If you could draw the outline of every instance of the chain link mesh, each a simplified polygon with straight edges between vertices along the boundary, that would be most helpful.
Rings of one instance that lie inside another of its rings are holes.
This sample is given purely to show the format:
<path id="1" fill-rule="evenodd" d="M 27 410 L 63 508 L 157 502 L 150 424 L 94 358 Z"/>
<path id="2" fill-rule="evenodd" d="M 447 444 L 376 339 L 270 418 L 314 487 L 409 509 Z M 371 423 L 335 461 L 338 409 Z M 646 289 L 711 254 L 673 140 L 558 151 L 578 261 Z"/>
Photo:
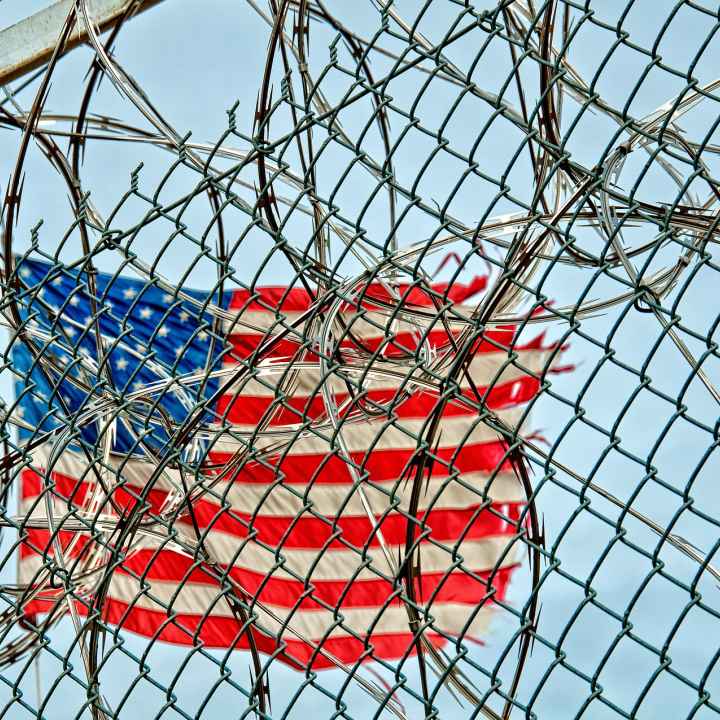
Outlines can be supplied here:
<path id="1" fill-rule="evenodd" d="M 2 232 L 3 412 L 0 716 L 11 718 L 296 718 L 311 712 L 319 718 L 709 718 L 718 715 L 718 492 L 717 289 L 718 163 L 719 8 L 696 2 L 456 1 L 332 3 L 315 0 L 282 0 L 233 6 L 232 30 L 223 4 L 166 2 L 134 19 L 142 2 L 129 2 L 122 20 L 103 36 L 94 24 L 92 2 L 72 2 L 50 64 L 0 97 L 6 177 Z M 218 551 L 212 531 L 224 513 L 244 527 L 236 552 L 254 543 L 264 550 L 263 583 L 290 572 L 308 599 L 330 618 L 320 638 L 305 637 L 292 615 L 274 616 L 262 592 L 227 572 L 235 551 Z M 341 543 L 355 564 L 337 606 L 323 599 L 314 567 L 299 575 L 292 567 L 292 529 L 307 520 L 328 545 L 317 550 L 317 568 L 331 542 Z M 321 448 L 329 473 L 348 472 L 353 490 L 327 512 L 310 471 L 306 487 L 286 482 L 289 462 L 306 447 Z M 169 600 L 156 577 L 129 559 L 152 542 L 156 553 L 172 548 L 189 562 Z M 479 574 L 462 546 L 478 520 L 504 531 L 486 574 Z M 438 538 L 429 510 L 457 488 L 473 498 L 473 517 L 458 513 L 456 533 Z M 125 36 L 132 45 L 179 42 L 198 75 L 183 77 L 156 57 L 122 51 Z M 372 563 L 392 594 L 366 603 L 358 625 L 344 598 Z M 193 625 L 183 614 L 181 589 L 197 571 L 216 587 Z M 402 652 L 383 651 L 373 629 L 392 605 L 406 614 Z M 387 437 L 411 447 L 390 491 L 374 480 Z M 255 528 L 272 495 L 296 510 L 287 528 L 272 542 Z M 219 479 L 238 476 L 252 465 L 270 476 L 265 496 L 243 486 L 237 510 Z M 469 480 L 457 454 L 479 438 L 499 449 L 492 462 Z M 358 544 L 342 521 L 351 496 L 368 512 L 368 537 Z M 442 621 L 441 586 L 457 579 L 475 601 L 452 605 L 453 619 Z M 161 610 L 157 628 L 138 632 L 130 610 L 148 601 Z M 221 604 L 234 629 L 223 643 L 202 634 Z M 88 32 L 87 48 L 64 58 L 63 47 L 76 25 Z M 250 394 L 270 398 L 251 426 L 231 419 L 248 411 Z M 124 614 L 112 604 L 113 582 L 133 578 Z M 203 84 L 220 87 L 230 109 L 203 106 Z M 422 422 L 404 420 L 403 406 L 427 397 Z M 441 577 L 434 595 L 417 591 L 430 567 Z M 355 641 L 352 658 L 339 659 L 336 633 Z M 403 542 L 384 541 L 393 516 L 402 523 Z M 64 479 L 69 456 L 80 457 L 75 484 Z M 512 484 L 513 502 L 498 502 L 501 482 Z M 207 121 L 212 142 L 188 133 Z M 232 101 L 246 84 L 257 102 Z M 439 466 L 443 480 L 431 491 L 430 478 Z"/>

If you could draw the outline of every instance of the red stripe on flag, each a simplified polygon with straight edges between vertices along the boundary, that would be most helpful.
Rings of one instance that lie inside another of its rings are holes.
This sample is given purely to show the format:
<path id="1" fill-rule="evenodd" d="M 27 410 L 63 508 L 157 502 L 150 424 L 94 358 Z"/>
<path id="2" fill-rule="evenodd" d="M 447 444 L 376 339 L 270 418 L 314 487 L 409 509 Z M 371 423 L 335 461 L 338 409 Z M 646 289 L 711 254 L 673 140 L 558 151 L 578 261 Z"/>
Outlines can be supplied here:
<path id="1" fill-rule="evenodd" d="M 416 536 L 426 535 L 420 544 L 431 542 L 444 542 L 451 546 L 461 537 L 466 540 L 481 539 L 488 536 L 510 536 L 515 535 L 524 504 L 519 502 L 507 503 L 494 503 L 485 507 L 477 505 L 455 509 L 432 510 L 427 513 L 419 513 L 414 522 L 403 513 L 394 512 L 385 516 L 377 515 L 375 526 L 368 517 L 340 515 L 336 518 L 323 519 L 306 512 L 299 516 L 278 517 L 221 508 L 219 504 L 201 498 L 193 502 L 193 513 L 200 530 L 218 531 L 241 539 L 249 537 L 272 547 L 292 549 L 343 550 L 349 545 L 359 548 L 381 546 L 377 531 L 381 531 L 385 542 L 394 545 L 401 545 L 405 542 L 408 524 L 414 526 Z M 27 541 L 52 554 L 49 529 L 27 528 Z M 157 500 L 148 510 L 148 514 L 157 514 L 167 493 L 155 491 Z M 192 528 L 193 522 L 188 511 L 181 507 L 176 521 Z M 61 541 L 66 548 L 74 532 L 62 530 L 62 521 L 58 521 Z M 127 506 L 134 504 L 131 493 L 118 489 L 117 494 L 128 498 Z M 25 556 L 34 552 L 27 546 Z"/>
<path id="2" fill-rule="evenodd" d="M 237 395 L 223 395 L 217 403 L 217 412 L 228 424 L 257 425 L 272 406 L 270 427 L 304 422 L 307 419 L 316 419 L 325 415 L 325 404 L 321 393 L 310 397 L 294 395 L 283 397 L 281 401 L 271 397 L 248 396 L 241 393 Z M 360 395 L 361 402 L 370 409 L 377 409 L 374 404 L 389 407 L 392 415 L 403 419 L 428 417 L 438 404 L 439 396 L 432 392 L 418 391 L 400 401 L 396 391 L 388 388 L 367 391 Z M 479 397 L 469 388 L 458 394 L 475 404 L 483 403 L 490 409 L 495 410 L 527 402 L 537 394 L 540 384 L 538 379 L 529 375 L 495 386 L 477 388 Z M 443 416 L 477 416 L 477 410 L 462 404 L 447 404 L 443 411 Z M 350 397 L 348 393 L 334 393 L 338 406 Z M 359 408 L 356 404 L 346 409 L 341 417 Z"/>
<path id="3" fill-rule="evenodd" d="M 109 624 L 140 635 L 173 644 L 188 646 L 202 645 L 209 648 L 226 648 L 231 647 L 248 650 L 250 646 L 246 633 L 234 618 L 173 613 L 171 623 L 166 613 L 137 607 L 110 596 L 103 605 L 103 619 Z M 353 637 L 328 638 L 318 644 L 327 653 L 343 664 L 352 665 L 362 658 L 363 662 L 371 661 L 373 657 L 391 660 L 416 653 L 413 636 L 409 631 L 396 633 L 374 634 L 368 637 L 367 644 Z M 300 670 L 312 669 L 317 670 L 333 668 L 335 664 L 304 641 L 296 639 L 290 632 L 281 641 L 283 651 L 278 658 Z M 253 630 L 253 637 L 256 648 L 264 654 L 274 654 L 278 648 L 278 640 Z M 51 601 L 32 601 L 25 607 L 25 614 L 29 616 L 50 611 L 55 604 Z M 443 637 L 429 630 L 424 635 L 435 647 L 443 647 L 447 641 Z M 86 616 L 88 612 L 86 607 L 80 603 L 76 603 L 79 614 Z"/>
<path id="4" fill-rule="evenodd" d="M 337 453 L 329 454 L 290 454 L 283 457 L 270 457 L 262 463 L 254 461 L 244 462 L 241 469 L 223 473 L 223 480 L 268 484 L 279 482 L 298 485 L 330 483 L 351 484 L 353 479 L 347 464 Z M 450 474 L 476 472 L 512 472 L 512 464 L 506 459 L 507 445 L 500 441 L 461 446 L 460 448 L 440 447 L 428 452 L 423 478 L 446 476 Z M 358 452 L 350 454 L 350 459 L 363 475 L 371 478 L 374 483 L 407 477 L 423 454 L 421 450 L 378 449 L 368 453 Z M 225 466 L 232 458 L 231 453 L 214 451 L 209 453 L 208 460 L 218 466 Z"/>
<path id="5" fill-rule="evenodd" d="M 388 357 L 400 357 L 417 352 L 419 347 L 418 336 L 408 332 L 398 332 L 386 337 L 378 330 L 378 334 L 367 337 L 361 335 L 351 339 L 348 334 L 340 341 L 340 349 L 346 351 L 361 348 L 373 353 L 382 347 Z M 487 353 L 500 353 L 505 360 L 510 348 L 516 351 L 542 349 L 544 339 L 542 334 L 521 345 L 512 346 L 516 340 L 514 325 L 485 331 L 482 337 L 475 341 L 470 349 L 470 354 Z M 266 334 L 234 331 L 228 338 L 230 351 L 226 356 L 226 362 L 234 363 L 248 359 L 261 345 L 266 343 L 285 329 L 280 324 Z M 301 343 L 297 337 L 303 333 L 302 328 L 294 332 L 290 331 L 286 337 L 276 341 L 271 350 L 264 354 L 263 357 L 286 358 L 295 357 L 303 346 L 306 354 L 302 357 L 307 361 L 319 360 L 312 344 L 315 338 L 307 338 L 306 343 Z M 450 348 L 450 337 L 444 329 L 431 329 L 426 335 L 421 336 L 422 340 L 438 350 Z M 461 331 L 451 333 L 456 341 Z M 350 333 L 354 332 L 351 324 Z"/>
<path id="6" fill-rule="evenodd" d="M 304 609 L 320 609 L 319 603 L 332 606 L 342 603 L 345 608 L 379 607 L 402 587 L 380 578 L 369 580 L 320 580 L 310 577 L 306 583 L 274 576 L 244 568 L 232 567 L 227 573 L 248 595 L 269 606 L 294 608 L 306 594 Z M 515 564 L 493 570 L 453 569 L 449 562 L 448 572 L 427 572 L 420 575 L 416 589 L 418 599 L 439 604 L 453 602 L 472 605 L 485 600 L 492 587 L 494 599 L 500 600 L 504 598 Z M 191 558 L 171 551 L 163 551 L 162 555 L 154 559 L 152 550 L 139 550 L 127 558 L 119 569 L 123 572 L 132 573 L 149 581 L 186 582 L 216 586 L 217 582 Z"/>
<path id="7" fill-rule="evenodd" d="M 402 588 L 399 578 L 396 585 L 382 578 L 337 580 L 317 579 L 310 575 L 305 582 L 288 578 L 269 571 L 265 572 L 237 566 L 229 567 L 222 564 L 214 570 L 215 575 L 202 569 L 200 561 L 167 549 L 158 554 L 148 548 L 132 552 L 114 571 L 143 578 L 151 584 L 156 581 L 180 584 L 190 583 L 220 588 L 215 577 L 218 572 L 225 572 L 247 595 L 268 606 L 283 608 L 302 607 L 309 610 L 321 609 L 323 603 L 327 606 L 341 605 L 346 608 L 380 607 Z M 495 600 L 503 600 L 515 563 L 492 570 L 473 568 L 471 560 L 462 559 L 462 568 L 454 567 L 449 553 L 447 572 L 422 572 L 417 580 L 416 590 L 418 600 L 435 604 L 454 603 L 473 605 L 485 601 L 492 586 Z M 46 547 L 48 543 L 48 531 L 32 530 L 33 540 L 38 547 Z M 70 559 L 78 557 L 80 551 L 76 550 Z M 358 554 L 358 570 L 363 563 Z M 37 554 L 31 551 L 22 557 Z M 90 539 L 82 538 L 84 545 Z M 458 555 L 462 558 L 462 547 Z"/>
<path id="8" fill-rule="evenodd" d="M 394 287 L 400 299 L 390 295 L 385 287 L 379 283 L 372 283 L 356 292 L 357 302 L 364 308 L 373 307 L 373 300 L 407 306 L 434 307 L 432 298 L 439 295 L 447 302 L 461 303 L 485 289 L 488 281 L 487 276 L 477 276 L 469 283 L 434 283 L 430 285 L 432 294 L 425 290 L 405 284 L 400 284 Z M 312 299 L 305 289 L 300 287 L 289 288 L 286 286 L 263 286 L 254 290 L 238 289 L 233 292 L 228 309 L 235 310 L 239 309 L 254 311 L 303 312 L 309 309 L 313 303 Z M 357 303 L 344 303 L 344 309 L 358 309 Z"/>

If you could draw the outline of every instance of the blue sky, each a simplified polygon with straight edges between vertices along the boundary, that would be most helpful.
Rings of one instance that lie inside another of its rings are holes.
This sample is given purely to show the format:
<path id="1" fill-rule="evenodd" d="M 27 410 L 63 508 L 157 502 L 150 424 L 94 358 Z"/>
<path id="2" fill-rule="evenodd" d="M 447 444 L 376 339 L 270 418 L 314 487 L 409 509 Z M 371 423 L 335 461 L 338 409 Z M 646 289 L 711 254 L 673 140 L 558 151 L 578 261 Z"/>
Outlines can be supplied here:
<path id="1" fill-rule="evenodd" d="M 575 718 L 591 689 L 577 673 L 591 676 L 606 657 L 599 681 L 605 697 L 623 712 L 595 701 L 582 717 L 600 720 L 627 716 L 660 664 L 650 646 L 662 648 L 680 617 L 667 651 L 674 670 L 697 682 L 720 645 L 719 623 L 678 584 L 692 585 L 699 567 L 665 544 L 652 562 L 659 538 L 592 491 L 580 499 L 581 483 L 560 471 L 550 478 L 537 466 L 533 478 L 551 557 L 540 594 L 542 609 L 538 639 L 518 695 L 543 720 Z M 584 320 L 562 362 L 578 364 L 575 372 L 551 377 L 553 393 L 538 401 L 530 424 L 551 442 L 556 460 L 578 471 L 663 526 L 675 521 L 674 531 L 707 553 L 717 541 L 717 451 L 707 454 L 714 437 L 698 425 L 715 426 L 718 406 L 696 378 L 684 388 L 690 369 L 653 317 L 621 306 Z M 189 131 L 197 142 L 216 142 L 228 126 L 227 110 L 237 101 L 237 127 L 250 133 L 268 34 L 267 27 L 246 3 L 223 0 L 170 0 L 129 23 L 118 44 L 117 57 L 181 135 Z M 81 173 L 95 204 L 106 217 L 118 206 L 140 161 L 139 188 L 150 197 L 172 165 L 174 155 L 141 144 L 96 143 L 88 147 Z M 43 219 L 38 238 L 42 248 L 54 248 L 72 221 L 65 190 L 36 147 L 29 154 L 21 215 L 15 234 L 18 250 L 28 246 L 31 228 Z M 217 665 L 197 654 L 183 667 L 186 650 L 156 643 L 145 660 L 160 683 L 174 684 L 177 704 L 192 716 L 218 677 Z M 689 290 L 681 282 L 666 302 L 699 337 L 714 331 L 717 272 L 707 264 L 698 270 Z M 683 69 L 713 24 L 708 17 L 687 6 L 678 12 L 658 47 L 665 63 Z M 688 718 L 698 694 L 664 670 L 651 685 L 636 713 L 637 718 Z M 596 91 L 615 108 L 624 106 L 649 58 L 623 46 L 614 53 L 597 78 Z M 600 115 L 585 112 L 567 139 L 567 149 L 577 161 L 592 167 L 612 140 L 617 127 Z M 76 110 L 91 53 L 83 47 L 59 63 L 46 109 L 59 113 Z M 575 38 L 570 58 L 580 74 L 590 82 L 617 35 L 587 22 Z M 653 44 L 674 3 L 638 0 L 622 22 L 631 40 L 645 49 Z M 642 117 L 678 94 L 686 82 L 655 67 L 631 102 L 631 114 Z M 490 175 L 508 164 L 522 136 L 508 124 L 497 123 L 477 150 L 477 162 Z M 443 132 L 457 149 L 468 150 L 492 110 L 468 97 Z M 589 270 L 557 265 L 548 274 L 541 289 L 560 306 L 573 302 L 592 278 Z M 468 648 L 476 665 L 492 669 L 518 626 L 510 614 L 500 613 L 483 645 Z M 437 80 L 415 108 L 424 126 L 437 128 L 458 96 L 457 88 Z M 416 177 L 435 141 L 412 132 L 395 153 L 396 174 L 403 183 Z M 483 87 L 496 91 L 508 75 L 508 49 L 491 42 L 472 76 Z M 454 199 L 451 211 L 469 225 L 477 224 L 496 189 L 472 182 Z M 442 203 L 460 171 L 452 159 L 439 159 L 418 189 L 422 197 Z M 102 676 L 110 704 L 119 702 L 127 683 L 117 680 L 137 676 L 137 662 L 114 651 Z M 69 677 L 59 683 L 43 713 L 46 718 L 70 718 L 82 706 L 80 687 Z M 145 120 L 105 80 L 91 109 L 145 127 Z M 358 216 L 373 187 L 370 176 L 358 172 L 343 186 L 335 201 L 347 217 Z M 164 695 L 143 679 L 129 697 L 123 717 L 154 717 L 164 705 Z M 379 17 L 370 2 L 327 4 L 366 38 L 378 29 Z M 303 676 L 274 663 L 271 673 L 274 717 L 281 717 Z M 224 684 L 204 710 L 202 718 L 242 717 L 244 699 L 238 691 Z M 717 115 L 717 100 L 710 98 L 680 121 L 687 138 L 700 142 Z M 173 231 L 170 223 L 158 222 L 142 231 L 133 245 L 140 256 L 151 260 Z M 239 280 L 250 280 L 268 249 L 253 237 L 239 249 L 234 264 Z M 678 189 L 662 172 L 652 172 L 637 186 L 637 197 L 671 202 Z M 332 704 L 310 686 L 286 717 L 331 717 Z M 398 234 L 401 246 L 432 235 L 438 222 L 427 214 L 411 213 Z M 439 1 L 419 28 L 436 41 L 460 6 Z M 0 129 L 0 187 L 3 192 L 14 163 L 19 134 Z M 652 354 L 646 370 L 654 386 L 684 404 L 692 420 L 676 416 L 676 407 L 644 389 L 636 393 L 640 379 L 628 367 L 638 368 Z M 460 68 L 471 68 L 481 39 L 479 30 L 454 44 L 447 53 Z M 178 238 L 175 251 L 163 255 L 162 270 L 171 280 L 181 277 L 193 246 Z M 426 76 L 395 80 L 387 90 L 397 105 L 411 105 Z M 158 197 L 162 203 L 188 193 L 198 178 L 183 170 L 175 172 Z M 703 84 L 720 68 L 719 42 L 714 36 L 693 74 Z M 0 0 L 0 25 L 4 26 L 46 2 Z M 321 185 L 332 188 L 348 156 L 338 148 L 318 170 Z M 647 156 L 640 149 L 630 156 L 617 184 L 628 191 L 641 175 Z M 311 70 L 327 63 L 333 33 L 323 30 L 311 38 Z M 128 229 L 138 223 L 149 205 L 133 200 L 120 206 L 114 226 Z M 372 718 L 376 707 L 358 688 L 348 690 L 349 717 Z M 45 651 L 40 659 L 41 685 L 46 692 L 61 674 L 61 661 Z M 529 200 L 533 182 L 526 162 L 507 179 L 517 197 Z M 208 222 L 208 206 L 197 201 L 189 207 L 183 219 L 197 237 Z M 588 297 L 599 299 L 622 291 L 622 281 L 603 275 L 595 279 Z M 600 21 L 617 23 L 626 4 L 612 0 L 590 4 Z M 524 567 L 512 582 L 510 601 L 519 609 L 527 599 L 531 578 Z M 705 573 L 696 582 L 704 603 L 718 611 L 718 585 Z M 474 716 L 445 693 L 438 698 L 441 717 L 462 719 Z M 358 134 L 368 118 L 369 105 L 341 116 L 349 135 Z M 288 266 L 273 259 L 262 273 L 262 284 L 287 282 Z M 382 211 L 364 214 L 363 226 L 372 238 L 388 234 Z M 247 684 L 248 657 L 236 652 L 227 661 L 239 685 Z M 67 653 L 73 629 L 66 621 L 50 637 L 51 647 Z M 646 223 L 625 233 L 627 246 L 651 240 L 655 228 Z M 211 282 L 207 265 L 200 265 L 190 274 L 189 285 L 202 288 Z M 536 65 L 524 71 L 531 106 L 537 99 Z M 327 671 L 315 682 L 335 690 L 344 682 L 341 674 Z M 140 657 L 145 640 L 124 634 L 122 647 Z M 657 267 L 675 261 L 680 249 L 671 243 L 656 258 Z M 596 252 L 601 244 L 591 230 L 583 229 L 579 241 Z M 33 703 L 36 683 L 31 669 L 20 685 Z M 608 449 L 607 430 L 622 416 L 615 429 L 622 451 Z M 578 103 L 566 98 L 564 129 L 579 112 Z M 720 670 L 711 671 L 705 684 L 709 692 L 720 692 Z M 243 215 L 228 213 L 230 235 L 242 231 Z M 329 97 L 338 99 L 345 81 L 342 77 L 326 85 Z M 712 355 L 704 366 L 710 378 L 719 379 L 718 359 Z M 421 3 L 397 2 L 398 11 L 411 18 Z M 500 676 L 508 683 L 516 650 L 502 664 Z M 0 374 L 3 396 L 12 394 L 9 372 Z M 558 322 L 547 330 L 552 337 L 561 337 L 568 325 Z M 404 120 L 391 115 L 392 136 L 399 136 Z M 704 343 L 686 334 L 686 343 L 698 355 Z M 1 572 L 6 579 L 14 577 L 14 562 L 8 558 Z M 639 641 L 621 631 L 626 614 Z M 25 109 L 33 101 L 31 88 L 18 98 Z M 16 705 L 4 717 L 30 717 Z M 71 236 L 66 257 L 78 252 L 77 239 Z M 410 717 L 419 717 L 418 707 L 405 697 Z M 114 269 L 115 259 L 100 257 L 101 268 Z M 417 670 L 407 667 L 409 682 L 417 686 Z M 379 77 L 388 67 L 379 58 L 375 69 Z M 9 553 L 11 537 L 3 535 L 3 552 Z M 0 685 L 0 708 L 10 692 Z M 368 144 L 378 150 L 379 137 L 370 135 Z M 693 717 L 715 717 L 706 707 Z M 715 157 L 707 156 L 711 173 L 717 170 Z M 508 202 L 492 214 L 513 210 Z M 300 222 L 287 231 L 302 234 Z M 162 717 L 181 717 L 171 708 Z M 647 465 L 657 470 L 649 480 Z"/>

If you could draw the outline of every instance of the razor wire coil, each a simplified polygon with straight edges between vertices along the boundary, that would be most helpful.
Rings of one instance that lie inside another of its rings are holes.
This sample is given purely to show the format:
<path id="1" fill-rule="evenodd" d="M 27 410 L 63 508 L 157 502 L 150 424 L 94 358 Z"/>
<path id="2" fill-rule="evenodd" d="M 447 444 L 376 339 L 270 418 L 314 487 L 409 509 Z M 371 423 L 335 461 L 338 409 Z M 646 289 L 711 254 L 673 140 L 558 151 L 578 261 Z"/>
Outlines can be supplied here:
<path id="1" fill-rule="evenodd" d="M 2 322 L 6 337 L 2 371 L 16 395 L 4 394 L 0 696 L 5 717 L 128 717 L 220 717 L 230 705 L 237 717 L 296 718 L 308 701 L 329 717 L 588 718 L 711 717 L 716 715 L 718 521 L 711 481 L 718 442 L 717 313 L 712 307 L 718 220 L 716 54 L 718 10 L 696 3 L 469 2 L 373 2 L 354 10 L 315 0 L 270 0 L 267 10 L 250 0 L 244 10 L 266 33 L 264 55 L 253 56 L 251 31 L 242 36 L 256 71 L 256 104 L 231 103 L 216 142 L 197 140 L 169 118 L 123 59 L 122 38 L 138 22 L 162 32 L 174 11 L 172 1 L 134 19 L 143 2 L 128 2 L 122 19 L 102 38 L 89 0 L 70 2 L 55 54 L 43 70 L 5 90 L 0 113 L 12 150 L 3 208 Z M 81 93 L 50 112 L 51 89 L 75 27 L 87 34 L 91 66 Z M 70 211 L 43 227 L 28 188 L 49 167 L 69 197 Z M 339 596 L 323 591 L 323 563 L 341 555 L 352 565 Z M 369 576 L 388 587 L 368 625 L 368 606 L 348 600 Z M 267 598 L 276 579 L 303 587 L 280 612 Z M 169 590 L 156 575 L 168 551 L 187 562 Z M 467 468 L 460 459 L 466 447 L 495 446 L 495 461 Z M 395 609 L 404 614 L 403 647 L 379 640 Z M 438 520 L 451 494 L 464 516 L 453 536 Z M 255 589 L 227 568 L 245 556 L 262 577 Z M 386 471 L 379 458 L 400 445 L 408 450 L 402 467 Z M 192 40 L 197 65 L 211 67 L 220 51 Z M 134 610 L 153 606 L 162 617 L 150 631 L 133 618 Z M 321 456 L 302 484 L 287 477 L 311 453 Z M 100 111 L 108 87 L 119 94 L 123 118 Z M 185 592 L 210 587 L 190 621 Z M 209 634 L 219 617 L 232 619 L 234 639 Z M 274 535 L 263 526 L 282 507 L 287 524 Z M 241 527 L 229 551 L 215 530 Z M 348 520 L 358 516 L 368 529 L 359 541 Z M 347 490 L 329 491 L 338 473 L 347 474 Z M 440 577 L 429 595 L 422 589 L 432 571 Z M 481 573 L 473 551 L 492 557 Z M 176 88 L 190 114 L 193 97 Z"/>

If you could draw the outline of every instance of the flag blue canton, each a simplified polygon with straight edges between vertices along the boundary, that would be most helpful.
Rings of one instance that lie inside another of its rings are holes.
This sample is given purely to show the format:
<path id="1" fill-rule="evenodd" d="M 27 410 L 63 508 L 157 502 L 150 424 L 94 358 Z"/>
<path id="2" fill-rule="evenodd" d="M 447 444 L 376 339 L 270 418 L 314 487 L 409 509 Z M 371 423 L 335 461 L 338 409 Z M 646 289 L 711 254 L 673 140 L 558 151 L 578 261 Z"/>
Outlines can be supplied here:
<path id="1" fill-rule="evenodd" d="M 29 259 L 18 260 L 17 275 L 22 287 L 18 307 L 23 323 L 33 331 L 32 337 L 40 354 L 52 361 L 59 371 L 49 372 L 41 367 L 26 344 L 17 338 L 13 344 L 12 357 L 16 375 L 17 412 L 32 429 L 21 428 L 20 439 L 25 442 L 41 432 L 66 430 L 74 434 L 73 444 L 81 442 L 93 445 L 99 440 L 100 416 L 92 409 L 104 398 L 115 397 L 111 412 L 124 407 L 114 427 L 114 451 L 143 453 L 138 437 L 155 450 L 163 450 L 171 435 L 164 418 L 180 425 L 200 402 L 212 398 L 218 387 L 218 380 L 183 385 L 177 381 L 182 376 L 220 367 L 223 341 L 212 333 L 213 317 L 202 309 L 210 302 L 217 304 L 217 295 L 182 288 L 182 292 L 199 303 L 183 299 L 152 283 L 118 275 L 96 274 L 95 314 L 86 272 Z M 146 391 L 160 383 L 164 389 L 147 393 L 151 399 L 128 401 L 127 394 Z M 103 352 L 98 356 L 96 328 L 99 323 Z M 85 418 L 76 428 L 69 425 L 70 418 Z M 203 422 L 212 419 L 211 407 L 203 412 Z M 88 390 L 77 386 L 73 379 L 83 383 Z M 227 306 L 228 292 L 220 305 Z"/>

